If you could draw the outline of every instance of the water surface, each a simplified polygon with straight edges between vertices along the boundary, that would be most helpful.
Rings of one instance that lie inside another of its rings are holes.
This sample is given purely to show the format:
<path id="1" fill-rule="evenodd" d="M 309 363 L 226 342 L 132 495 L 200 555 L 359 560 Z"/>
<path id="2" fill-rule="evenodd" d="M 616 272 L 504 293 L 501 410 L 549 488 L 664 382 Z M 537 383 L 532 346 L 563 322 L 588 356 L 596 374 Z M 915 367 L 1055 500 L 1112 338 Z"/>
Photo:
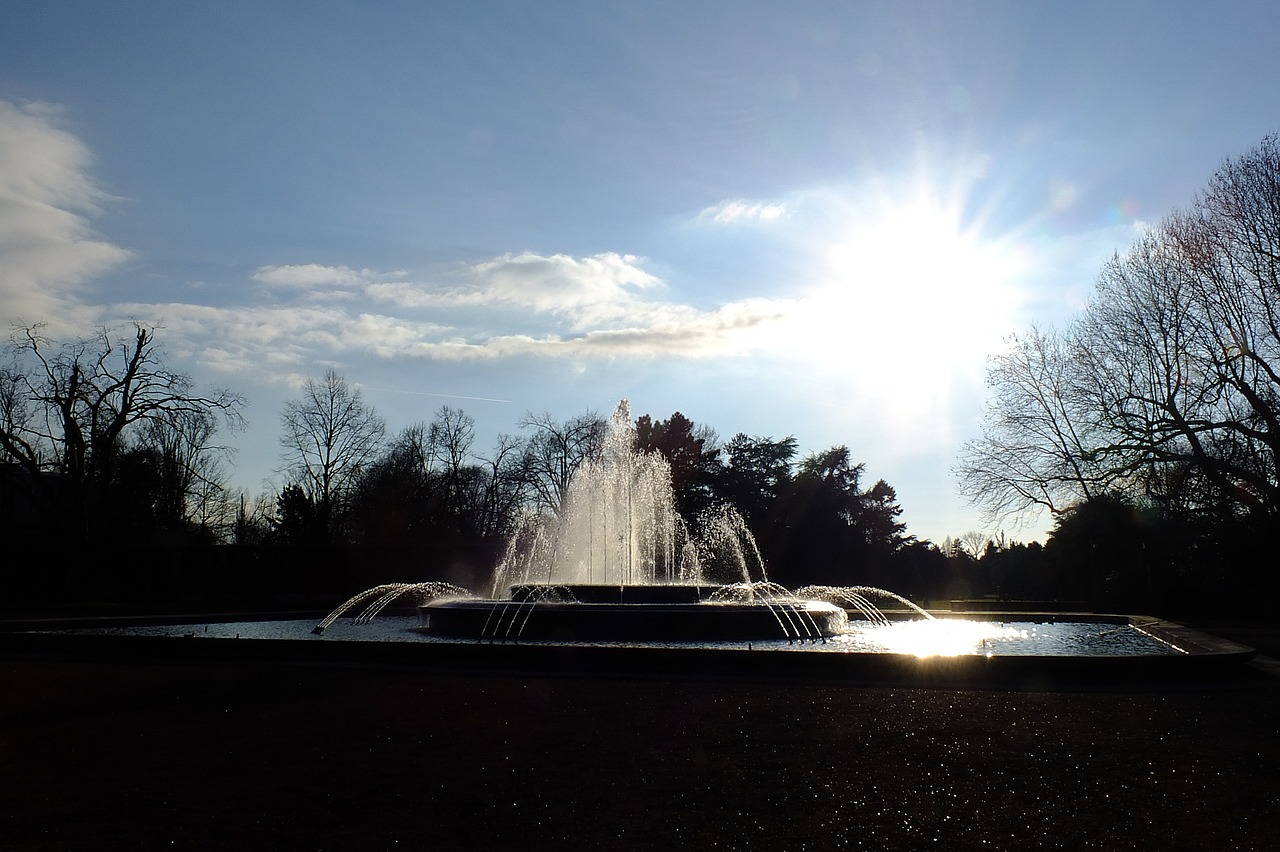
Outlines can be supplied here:
<path id="1" fill-rule="evenodd" d="M 980 621 L 942 618 L 891 623 L 886 626 L 852 624 L 847 632 L 819 641 L 767 641 L 702 643 L 699 647 L 722 649 L 763 649 L 815 653 L 897 653 L 922 656 L 1141 656 L 1181 654 L 1181 650 L 1130 625 L 1101 622 Z M 313 634 L 314 619 L 296 620 L 224 622 L 145 626 L 79 628 L 57 632 L 99 635 L 167 636 L 225 640 L 241 638 L 319 642 L 343 641 L 472 644 L 485 640 L 464 640 L 433 637 L 417 631 L 417 616 L 383 615 L 366 624 L 355 624 L 350 618 L 336 621 L 321 635 Z M 677 643 L 596 643 L 590 644 L 615 646 L 668 647 Z M 521 644 L 556 644 L 527 641 Z"/>

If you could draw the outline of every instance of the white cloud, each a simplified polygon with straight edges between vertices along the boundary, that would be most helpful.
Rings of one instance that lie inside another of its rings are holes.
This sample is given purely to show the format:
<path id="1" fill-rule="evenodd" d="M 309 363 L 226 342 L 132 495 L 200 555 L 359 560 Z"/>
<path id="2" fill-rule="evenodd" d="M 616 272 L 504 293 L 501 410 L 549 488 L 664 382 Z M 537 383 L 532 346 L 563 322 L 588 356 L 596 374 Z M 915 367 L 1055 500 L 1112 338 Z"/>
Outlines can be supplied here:
<path id="1" fill-rule="evenodd" d="M 601 324 L 624 323 L 648 309 L 641 293 L 662 288 L 662 281 L 643 269 L 636 256 L 608 252 L 578 259 L 565 254 L 542 255 L 528 252 L 504 255 L 467 266 L 447 283 L 402 280 L 406 273 L 380 274 L 372 270 L 314 264 L 259 267 L 252 279 L 283 291 L 309 290 L 316 299 L 348 298 L 357 292 L 370 299 L 404 310 L 458 310 L 515 309 L 568 322 L 568 328 L 584 331 Z"/>
<path id="2" fill-rule="evenodd" d="M 367 285 L 363 293 L 376 302 L 387 303 L 396 308 L 419 309 L 426 309 L 452 306 L 463 303 L 470 298 L 466 293 L 453 290 L 445 290 L 427 283 L 405 281 L 401 282 L 380 282 Z"/>
<path id="3" fill-rule="evenodd" d="M 120 322 L 129 317 L 158 324 L 164 330 L 163 339 L 171 351 L 224 373 L 250 375 L 298 367 L 339 356 L 365 354 L 383 358 L 402 357 L 423 340 L 438 339 L 451 333 L 451 329 L 437 324 L 371 313 L 354 313 L 337 306 L 307 307 L 249 305 L 230 307 L 174 303 L 159 305 L 135 304 L 112 307 Z"/>
<path id="4" fill-rule="evenodd" d="M 578 259 L 565 254 L 541 255 L 527 252 L 520 254 L 509 254 L 465 267 L 462 282 L 447 285 L 399 281 L 371 283 L 363 290 L 368 297 L 406 309 L 464 309 L 476 311 L 515 308 L 527 316 L 536 315 L 567 323 L 567 329 L 584 331 L 600 325 L 625 324 L 653 309 L 654 303 L 640 298 L 643 292 L 661 289 L 664 282 L 643 269 L 635 256 L 608 252 Z"/>
<path id="5" fill-rule="evenodd" d="M 58 126 L 58 109 L 45 104 L 17 104 L 0 100 L 0 306 L 0 319 L 6 324 L 48 321 L 53 334 L 82 332 L 92 321 L 92 311 L 83 305 L 79 297 L 88 281 L 127 260 L 130 253 L 95 234 L 88 221 L 110 197 L 93 182 L 88 170 L 92 159 L 89 149 L 78 138 Z"/>
<path id="6" fill-rule="evenodd" d="M 254 281 L 283 288 L 316 288 L 361 286 L 377 280 L 378 276 L 370 270 L 366 269 L 357 271 L 345 266 L 326 266 L 318 264 L 304 264 L 300 265 L 272 265 L 259 267 L 251 277 Z"/>
<path id="7" fill-rule="evenodd" d="M 635 300 L 635 291 L 662 286 L 660 280 L 643 270 L 634 256 L 607 252 L 583 259 L 561 254 L 542 256 L 526 252 L 519 255 L 507 255 L 473 266 L 472 273 L 480 282 L 480 298 L 567 316 L 578 330 L 625 317 Z"/>
<path id="8" fill-rule="evenodd" d="M 726 200 L 703 210 L 697 217 L 698 221 L 710 221 L 718 224 L 755 223 L 774 221 L 788 215 L 789 211 L 785 204 L 771 204 L 738 200 Z"/>
<path id="9" fill-rule="evenodd" d="M 651 297 L 664 287 L 634 256 L 610 252 L 582 258 L 525 253 L 505 255 L 464 268 L 459 280 L 445 284 L 385 280 L 375 271 L 316 265 L 263 266 L 251 278 L 271 286 L 264 295 L 306 287 L 341 287 L 359 301 L 326 300 L 301 306 L 282 303 L 221 307 L 176 303 L 113 306 L 115 316 L 160 323 L 182 355 L 222 373 L 242 375 L 272 374 L 287 381 L 318 363 L 364 356 L 452 361 L 527 358 L 644 358 L 667 357 L 700 358 L 743 354 L 760 343 L 753 335 L 789 312 L 792 303 L 757 300 L 730 303 L 710 311 Z M 371 309 L 380 302 L 386 310 Z"/>
<path id="10" fill-rule="evenodd" d="M 737 356 L 753 350 L 760 343 L 754 334 L 767 332 L 767 328 L 787 313 L 791 304 L 760 300 L 729 304 L 714 312 L 701 312 L 681 306 L 670 306 L 649 316 L 650 322 L 617 328 L 601 328 L 574 335 L 505 333 L 469 339 L 456 337 L 421 341 L 407 350 L 406 355 L 443 360 L 485 360 L 519 358 L 701 358 Z"/>

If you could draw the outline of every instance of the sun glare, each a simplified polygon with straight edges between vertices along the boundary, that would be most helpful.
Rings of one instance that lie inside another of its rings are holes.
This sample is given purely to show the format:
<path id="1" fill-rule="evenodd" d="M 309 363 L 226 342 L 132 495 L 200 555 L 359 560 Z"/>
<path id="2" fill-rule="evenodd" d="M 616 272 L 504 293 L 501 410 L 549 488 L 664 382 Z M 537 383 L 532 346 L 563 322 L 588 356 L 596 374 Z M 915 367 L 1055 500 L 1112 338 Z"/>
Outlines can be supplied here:
<path id="1" fill-rule="evenodd" d="M 889 652 L 912 655 L 921 658 L 978 654 L 990 656 L 998 643 L 1027 638 L 1027 631 L 1002 624 L 956 619 L 938 619 L 925 621 L 898 622 L 886 629 L 881 640 Z"/>
<path id="2" fill-rule="evenodd" d="M 851 210 L 814 250 L 823 259 L 814 288 L 803 300 L 793 352 L 819 369 L 837 368 L 847 379 L 849 390 L 861 397 L 872 396 L 884 417 L 914 427 L 943 428 L 941 412 L 950 406 L 955 387 L 968 386 L 980 391 L 985 359 L 1016 326 L 1019 302 L 1012 284 L 1023 263 L 1012 243 L 985 239 L 977 225 L 966 225 L 956 206 L 924 195 L 905 202 L 884 202 L 871 209 Z"/>
<path id="3" fill-rule="evenodd" d="M 814 301 L 852 321 L 849 329 L 904 368 L 916 374 L 936 372 L 962 356 L 984 351 L 993 334 L 997 340 L 1008 329 L 1007 319 L 1016 306 L 1006 286 L 1011 259 L 994 246 L 981 244 L 978 234 L 963 229 L 953 212 L 925 202 L 884 211 L 877 220 L 850 222 L 845 241 L 831 246 L 827 254 L 829 278 Z"/>

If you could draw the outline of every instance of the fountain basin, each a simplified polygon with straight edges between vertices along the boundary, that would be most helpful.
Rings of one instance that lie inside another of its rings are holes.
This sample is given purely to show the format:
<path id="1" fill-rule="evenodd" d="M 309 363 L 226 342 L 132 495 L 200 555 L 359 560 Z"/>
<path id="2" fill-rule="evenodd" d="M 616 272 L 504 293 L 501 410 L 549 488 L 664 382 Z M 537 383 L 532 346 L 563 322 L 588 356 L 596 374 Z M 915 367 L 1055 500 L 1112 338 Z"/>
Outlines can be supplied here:
<path id="1" fill-rule="evenodd" d="M 819 641 L 841 632 L 848 622 L 844 609 L 822 601 L 787 599 L 720 600 L 712 597 L 719 587 L 696 585 L 575 585 L 547 586 L 523 584 L 512 587 L 510 600 L 449 599 L 432 601 L 418 608 L 422 632 L 439 637 L 500 641 L 615 642 L 700 642 L 776 640 Z"/>
<path id="2" fill-rule="evenodd" d="M 265 664 L 401 667 L 422 672 L 468 672 L 536 677 L 550 674 L 560 676 L 767 680 L 923 687 L 1024 689 L 1185 688 L 1190 682 L 1245 682 L 1259 674 L 1246 667 L 1256 651 L 1177 624 L 1137 616 L 1053 615 L 1054 623 L 1078 626 L 1075 636 L 1137 627 L 1178 647 L 1170 653 L 1119 652 L 1064 636 L 1066 644 L 1054 649 L 1036 650 L 1008 645 L 989 655 L 974 649 L 954 656 L 922 656 L 902 651 L 861 652 L 839 635 L 824 642 L 789 642 L 785 639 L 708 642 L 626 642 L 482 641 L 427 635 L 420 630 L 418 616 L 384 616 L 370 623 L 335 622 L 332 630 L 318 636 L 311 632 L 315 617 L 254 616 L 231 614 L 0 622 L 0 659 L 82 659 L 163 661 L 170 664 Z M 983 614 L 1032 633 L 1039 622 L 1022 613 Z"/>

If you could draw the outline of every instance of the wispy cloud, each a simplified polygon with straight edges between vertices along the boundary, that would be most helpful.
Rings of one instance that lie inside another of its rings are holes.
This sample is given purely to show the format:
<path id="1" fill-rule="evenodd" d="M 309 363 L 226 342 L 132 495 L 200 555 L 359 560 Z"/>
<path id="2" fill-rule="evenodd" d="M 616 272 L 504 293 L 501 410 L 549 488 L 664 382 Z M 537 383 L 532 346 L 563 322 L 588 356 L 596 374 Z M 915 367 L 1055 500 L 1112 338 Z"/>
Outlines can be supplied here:
<path id="1" fill-rule="evenodd" d="M 360 354 L 383 358 L 401 357 L 422 340 L 436 339 L 451 333 L 449 328 L 426 322 L 372 313 L 353 312 L 339 305 L 305 307 L 257 305 L 226 307 L 177 303 L 162 304 L 126 304 L 113 306 L 111 311 L 118 322 L 130 317 L 161 325 L 168 349 L 175 354 L 200 361 L 203 366 L 228 374 L 292 380 L 296 372 L 312 364 Z"/>
<path id="2" fill-rule="evenodd" d="M 721 224 L 754 223 L 768 222 L 780 219 L 788 215 L 789 211 L 785 204 L 773 204 L 740 200 L 727 200 L 702 210 L 697 217 L 697 221 Z"/>
<path id="3" fill-rule="evenodd" d="M 252 275 L 252 280 L 265 284 L 285 288 L 315 288 L 360 286 L 387 276 L 379 276 L 369 269 L 354 270 L 346 266 L 328 266 L 317 264 L 304 264 L 300 265 L 272 265 L 259 267 Z"/>
<path id="4" fill-rule="evenodd" d="M 487 308 L 516 309 L 566 320 L 571 328 L 584 330 L 600 324 L 625 321 L 644 309 L 643 291 L 662 290 L 664 282 L 642 268 L 639 257 L 609 252 L 579 259 L 565 254 L 541 255 L 527 252 L 519 254 L 508 254 L 465 267 L 459 279 L 447 283 L 398 281 L 372 283 L 364 289 L 369 297 L 404 309 Z"/>
<path id="5" fill-rule="evenodd" d="M 656 311 L 649 317 L 650 322 L 615 328 L 601 328 L 574 335 L 546 334 L 538 336 L 517 333 L 499 334 L 473 339 L 451 339 L 420 342 L 405 354 L 442 360 L 482 360 L 528 358 L 595 358 L 599 359 L 638 358 L 642 359 L 731 357 L 752 352 L 759 340 L 753 336 L 786 316 L 790 305 L 761 300 L 727 305 L 715 311 L 703 312 L 677 306 L 670 307 L 666 312 Z"/>
<path id="6" fill-rule="evenodd" d="M 562 254 L 543 256 L 527 252 L 519 255 L 507 255 L 476 265 L 472 271 L 482 282 L 482 291 L 491 298 L 541 311 L 564 312 L 584 319 L 596 314 L 601 307 L 625 305 L 631 301 L 635 291 L 660 287 L 661 281 L 640 267 L 638 257 L 613 253 L 604 253 L 585 258 L 575 258 Z"/>
<path id="7" fill-rule="evenodd" d="M 120 316 L 153 317 L 187 348 L 183 353 L 222 373 L 272 375 L 293 382 L 307 364 L 364 355 L 385 359 L 415 359 L 456 362 L 531 358 L 600 358 L 711 357 L 741 354 L 752 349 L 751 333 L 785 316 L 790 305 L 767 300 L 740 300 L 709 311 L 657 298 L 666 286 L 633 256 L 614 252 L 576 258 L 565 254 L 541 255 L 526 253 L 505 255 L 473 264 L 441 283 L 381 280 L 401 276 L 339 266 L 303 265 L 260 267 L 251 279 L 270 286 L 257 303 L 228 307 L 180 304 L 114 306 Z M 273 293 L 287 295 L 298 289 L 313 290 L 313 300 L 303 306 L 270 300 Z"/>
<path id="8" fill-rule="evenodd" d="M 99 237 L 90 226 L 90 218 L 100 212 L 100 205 L 111 198 L 90 177 L 91 153 L 79 139 L 59 126 L 60 116 L 57 108 L 41 103 L 20 104 L 0 100 L 0 318 L 7 324 L 49 321 L 54 332 L 78 331 L 92 318 L 79 298 L 88 282 L 130 258 L 130 252 Z"/>

